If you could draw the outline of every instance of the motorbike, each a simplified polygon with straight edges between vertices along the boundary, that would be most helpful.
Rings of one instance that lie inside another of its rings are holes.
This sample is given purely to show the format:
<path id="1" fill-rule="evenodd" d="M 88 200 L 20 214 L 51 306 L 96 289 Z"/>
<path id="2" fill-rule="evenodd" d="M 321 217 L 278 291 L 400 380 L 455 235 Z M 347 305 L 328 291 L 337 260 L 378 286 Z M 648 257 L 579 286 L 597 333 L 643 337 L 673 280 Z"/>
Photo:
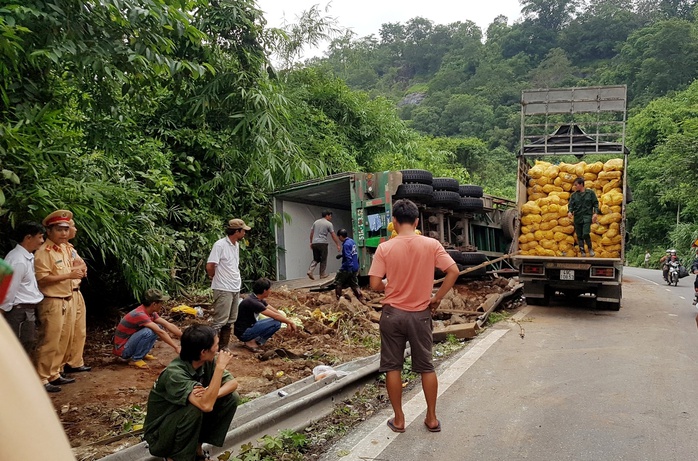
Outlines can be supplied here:
<path id="1" fill-rule="evenodd" d="M 677 286 L 679 278 L 680 264 L 678 261 L 669 261 L 668 263 L 667 284 Z"/>

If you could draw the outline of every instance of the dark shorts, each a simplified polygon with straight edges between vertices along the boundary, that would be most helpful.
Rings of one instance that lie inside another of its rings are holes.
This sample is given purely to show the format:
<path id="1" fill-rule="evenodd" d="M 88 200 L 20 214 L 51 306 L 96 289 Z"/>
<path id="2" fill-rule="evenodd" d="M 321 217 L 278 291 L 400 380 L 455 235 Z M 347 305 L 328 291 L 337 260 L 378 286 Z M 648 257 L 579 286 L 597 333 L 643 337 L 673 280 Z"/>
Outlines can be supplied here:
<path id="1" fill-rule="evenodd" d="M 694 282 L 694 287 L 697 291 L 698 289 L 698 276 L 697 276 Z"/>
<path id="2" fill-rule="evenodd" d="M 402 370 L 404 359 L 404 352 L 408 340 L 411 348 L 412 371 L 416 373 L 434 372 L 432 357 L 433 336 L 432 331 L 432 315 L 429 309 L 417 312 L 400 310 L 389 305 L 384 305 L 382 311 L 380 322 L 381 350 L 381 355 L 379 372 Z"/>
<path id="3" fill-rule="evenodd" d="M 354 287 L 358 287 L 358 279 L 357 272 L 339 271 L 335 277 L 335 282 L 337 286 L 341 288 Z"/>

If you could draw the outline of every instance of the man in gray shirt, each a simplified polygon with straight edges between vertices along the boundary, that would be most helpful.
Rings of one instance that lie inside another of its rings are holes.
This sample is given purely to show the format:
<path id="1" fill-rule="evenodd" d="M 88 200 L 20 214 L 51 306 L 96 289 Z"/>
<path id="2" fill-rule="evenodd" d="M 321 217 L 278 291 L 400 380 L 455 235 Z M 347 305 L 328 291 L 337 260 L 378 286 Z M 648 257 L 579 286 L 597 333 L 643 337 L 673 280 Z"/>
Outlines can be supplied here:
<path id="1" fill-rule="evenodd" d="M 335 233 L 331 222 L 332 218 L 332 212 L 328 210 L 322 210 L 322 218 L 316 220 L 311 228 L 310 235 L 310 246 L 313 253 L 313 260 L 310 265 L 309 269 L 307 273 L 308 277 L 313 280 L 315 279 L 313 274 L 315 267 L 319 264 L 320 278 L 322 279 L 328 276 L 326 272 L 329 240 L 327 236 L 331 236 L 336 245 L 338 252 L 341 252 L 341 245 Z"/>

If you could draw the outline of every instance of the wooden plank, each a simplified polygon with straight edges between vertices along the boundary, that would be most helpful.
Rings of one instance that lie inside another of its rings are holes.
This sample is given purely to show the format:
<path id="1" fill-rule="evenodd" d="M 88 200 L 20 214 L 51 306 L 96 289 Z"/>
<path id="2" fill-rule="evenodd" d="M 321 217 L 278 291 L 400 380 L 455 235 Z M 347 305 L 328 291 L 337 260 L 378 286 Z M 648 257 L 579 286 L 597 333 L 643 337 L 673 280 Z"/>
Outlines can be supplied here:
<path id="1" fill-rule="evenodd" d="M 459 276 L 476 270 L 506 259 L 512 256 L 512 254 L 507 254 L 500 257 L 490 261 L 487 261 L 476 266 L 470 267 L 459 272 Z M 442 283 L 446 279 L 444 277 L 434 281 L 434 285 Z"/>
<path id="2" fill-rule="evenodd" d="M 436 329 L 433 332 L 433 341 L 445 341 L 448 335 L 453 335 L 460 339 L 471 339 L 477 336 L 478 325 L 475 323 L 468 323 L 464 324 L 451 325 Z"/>

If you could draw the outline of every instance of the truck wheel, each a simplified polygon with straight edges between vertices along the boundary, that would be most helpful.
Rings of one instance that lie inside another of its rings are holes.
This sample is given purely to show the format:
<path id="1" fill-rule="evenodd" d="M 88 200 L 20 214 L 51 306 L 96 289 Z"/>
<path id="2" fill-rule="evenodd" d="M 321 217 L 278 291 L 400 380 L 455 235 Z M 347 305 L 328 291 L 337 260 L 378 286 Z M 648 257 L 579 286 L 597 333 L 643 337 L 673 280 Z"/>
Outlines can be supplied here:
<path id="1" fill-rule="evenodd" d="M 461 198 L 457 192 L 442 190 L 434 190 L 431 203 L 433 205 L 440 205 L 444 207 L 449 209 L 456 208 L 460 205 Z"/>
<path id="2" fill-rule="evenodd" d="M 483 197 L 483 189 L 481 186 L 468 184 L 466 185 L 459 185 L 459 194 L 464 197 L 474 197 L 479 198 Z"/>
<path id="3" fill-rule="evenodd" d="M 478 265 L 487 261 L 487 257 L 484 253 L 476 252 L 462 252 L 462 260 L 463 260 L 462 264 L 471 265 Z"/>
<path id="4" fill-rule="evenodd" d="M 510 241 L 515 238 L 516 221 L 518 218 L 518 211 L 515 209 L 508 209 L 502 213 L 502 229 L 505 239 Z"/>
<path id="5" fill-rule="evenodd" d="M 464 257 L 464 253 L 458 250 L 448 249 L 445 251 L 449 254 L 456 264 L 467 264 L 467 263 Z"/>
<path id="6" fill-rule="evenodd" d="M 484 206 L 482 198 L 468 197 L 459 197 L 458 205 L 453 210 L 459 211 L 463 211 L 475 213 L 482 213 L 484 210 Z"/>
<path id="7" fill-rule="evenodd" d="M 433 187 L 427 184 L 411 183 L 406 184 L 402 184 L 398 187 L 394 196 L 395 199 L 412 199 L 423 203 L 431 201 L 433 193 Z"/>
<path id="8" fill-rule="evenodd" d="M 403 183 L 415 183 L 431 185 L 432 184 L 433 176 L 431 172 L 425 170 L 417 169 L 408 169 L 404 170 L 401 170 Z"/>
<path id="9" fill-rule="evenodd" d="M 435 177 L 437 178 L 433 178 L 432 185 L 435 190 L 442 190 L 446 191 L 459 192 L 459 184 L 457 179 L 451 178 L 439 177 Z"/>
<path id="10" fill-rule="evenodd" d="M 465 274 L 460 275 L 460 277 L 467 278 L 481 277 L 487 275 L 487 267 L 481 267 Z M 459 271 L 462 271 L 478 265 L 462 264 L 458 264 Z"/>

